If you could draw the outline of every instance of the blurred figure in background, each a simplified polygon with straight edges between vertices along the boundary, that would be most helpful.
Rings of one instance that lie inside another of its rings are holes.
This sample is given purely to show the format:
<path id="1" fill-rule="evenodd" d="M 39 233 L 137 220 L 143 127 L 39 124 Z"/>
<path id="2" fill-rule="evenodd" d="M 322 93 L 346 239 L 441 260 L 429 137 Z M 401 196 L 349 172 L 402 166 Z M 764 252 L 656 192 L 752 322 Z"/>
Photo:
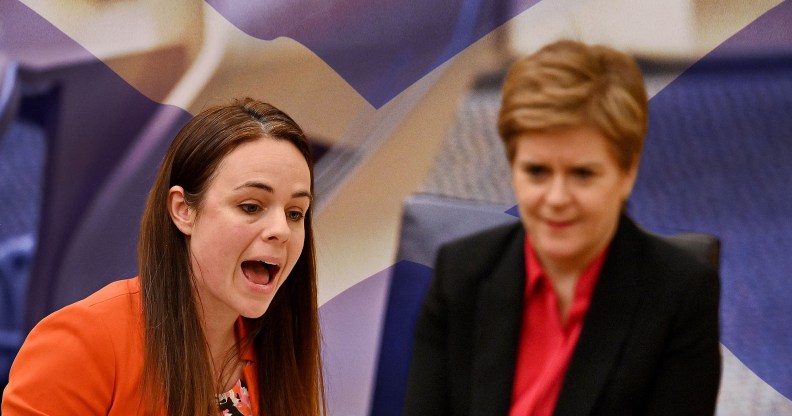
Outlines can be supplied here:
<path id="1" fill-rule="evenodd" d="M 572 41 L 558 41 L 512 64 L 504 85 L 498 126 L 512 170 L 512 183 L 521 219 L 520 223 L 487 230 L 443 246 L 437 256 L 433 279 L 418 319 L 404 414 L 410 415 L 713 415 L 720 381 L 721 362 L 719 339 L 719 277 L 717 272 L 685 252 L 641 230 L 625 213 L 625 206 L 636 178 L 647 124 L 648 103 L 642 75 L 631 56 L 604 46 L 592 46 Z"/>
<path id="2" fill-rule="evenodd" d="M 113 283 L 96 293 L 45 318 L 30 333 L 11 368 L 10 381 L 3 395 L 2 413 L 10 415 L 128 415 L 132 414 L 205 415 L 318 415 L 324 412 L 312 219 L 313 165 L 310 147 L 300 127 L 289 116 L 272 106 L 249 98 L 206 109 L 191 120 L 176 136 L 166 155 L 151 190 L 142 219 L 138 250 L 138 277 Z"/>

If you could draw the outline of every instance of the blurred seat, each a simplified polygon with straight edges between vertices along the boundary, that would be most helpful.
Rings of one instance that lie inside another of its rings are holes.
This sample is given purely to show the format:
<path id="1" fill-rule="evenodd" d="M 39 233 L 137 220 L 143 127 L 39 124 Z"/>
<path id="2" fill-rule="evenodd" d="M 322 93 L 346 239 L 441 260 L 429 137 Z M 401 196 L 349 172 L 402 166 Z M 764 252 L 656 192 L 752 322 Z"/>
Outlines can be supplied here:
<path id="1" fill-rule="evenodd" d="M 32 262 L 34 243 L 32 234 L 0 241 L 0 388 L 4 387 L 7 382 L 8 372 L 12 362 L 24 338 L 22 330 L 22 315 L 27 285 L 28 276 Z"/>
<path id="2" fill-rule="evenodd" d="M 415 195 L 405 202 L 397 262 L 392 273 L 382 332 L 373 399 L 370 414 L 378 416 L 401 415 L 412 350 L 412 343 L 414 328 L 422 300 L 430 282 L 435 254 L 441 245 L 464 235 L 505 223 L 518 221 L 510 206 L 431 195 Z M 703 262 L 718 268 L 720 248 L 719 240 L 711 235 L 696 233 L 685 233 L 672 235 L 655 235 L 691 253 Z"/>
<path id="3" fill-rule="evenodd" d="M 7 128 L 14 116 L 18 107 L 19 92 L 17 74 L 17 64 L 0 52 L 0 139 L 1 141 Z"/>
<path id="4" fill-rule="evenodd" d="M 657 234 L 644 230 L 654 235 L 691 254 L 698 259 L 703 262 L 718 270 L 720 266 L 720 239 L 710 234 L 704 233 L 680 233 L 668 235 Z"/>
<path id="5" fill-rule="evenodd" d="M 0 388 L 6 385 L 8 369 L 22 340 L 20 329 L 21 298 L 25 295 L 18 290 L 23 280 L 18 278 L 29 266 L 31 256 L 29 247 L 19 239 L 4 239 L 0 235 Z M 0 52 L 0 145 L 7 130 L 15 116 L 18 108 L 19 92 L 16 63 Z M 2 198 L 11 198 L 8 194 Z"/>

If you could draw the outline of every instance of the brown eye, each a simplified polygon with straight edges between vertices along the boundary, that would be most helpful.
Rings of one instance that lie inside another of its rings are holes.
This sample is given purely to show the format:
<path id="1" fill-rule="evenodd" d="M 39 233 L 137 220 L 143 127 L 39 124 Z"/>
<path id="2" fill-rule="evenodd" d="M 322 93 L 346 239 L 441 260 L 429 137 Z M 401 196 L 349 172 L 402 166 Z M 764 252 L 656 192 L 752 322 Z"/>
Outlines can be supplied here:
<path id="1" fill-rule="evenodd" d="M 579 179 L 588 179 L 594 176 L 594 171 L 590 169 L 586 168 L 575 168 L 572 173 L 575 177 Z"/>
<path id="2" fill-rule="evenodd" d="M 241 210 L 247 214 L 254 214 L 260 211 L 260 207 L 258 205 L 249 203 L 244 203 L 246 204 L 240 204 L 239 207 Z"/>
<path id="3" fill-rule="evenodd" d="M 550 169 L 546 166 L 538 164 L 527 164 L 522 168 L 526 174 L 533 179 L 542 179 L 550 174 Z"/>

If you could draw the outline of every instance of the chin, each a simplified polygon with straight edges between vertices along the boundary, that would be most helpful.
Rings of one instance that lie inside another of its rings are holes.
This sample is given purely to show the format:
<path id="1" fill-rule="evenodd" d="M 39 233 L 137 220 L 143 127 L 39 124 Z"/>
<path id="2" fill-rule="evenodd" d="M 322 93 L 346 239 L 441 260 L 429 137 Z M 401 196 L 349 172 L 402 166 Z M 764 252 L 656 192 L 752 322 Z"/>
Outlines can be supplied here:
<path id="1" fill-rule="evenodd" d="M 245 311 L 240 312 L 240 316 L 250 319 L 257 319 L 261 317 L 268 311 L 269 307 L 269 303 L 264 307 L 250 308 L 243 310 Z"/>
<path id="2" fill-rule="evenodd" d="M 541 252 L 540 256 L 546 257 L 555 261 L 569 261 L 573 260 L 580 255 L 580 250 L 576 247 L 564 244 L 550 244 L 541 248 Z"/>

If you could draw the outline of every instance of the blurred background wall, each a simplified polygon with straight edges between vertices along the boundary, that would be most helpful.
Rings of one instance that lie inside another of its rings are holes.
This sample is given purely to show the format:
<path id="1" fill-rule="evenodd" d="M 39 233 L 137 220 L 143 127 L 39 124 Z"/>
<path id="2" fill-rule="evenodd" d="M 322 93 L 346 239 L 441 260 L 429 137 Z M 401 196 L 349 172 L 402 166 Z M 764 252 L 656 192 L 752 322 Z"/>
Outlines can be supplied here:
<path id="1" fill-rule="evenodd" d="M 169 141 L 190 116 L 210 104 L 238 96 L 254 96 L 287 111 L 306 130 L 316 150 L 316 228 L 329 409 L 331 415 L 398 414 L 400 376 L 383 376 L 383 352 L 394 339 L 408 346 L 414 310 L 399 310 L 393 271 L 407 260 L 422 273 L 431 272 L 431 252 L 418 260 L 405 258 L 403 211 L 417 195 L 475 203 L 486 224 L 512 220 L 508 170 L 494 128 L 501 76 L 510 61 L 560 37 L 608 44 L 632 53 L 643 67 L 651 97 L 650 129 L 641 172 L 629 210 L 644 226 L 659 232 L 700 231 L 721 237 L 723 375 L 719 415 L 792 415 L 792 302 L 792 196 L 792 123 L 792 0 L 670 0 L 658 3 L 617 0 L 429 0 L 422 2 L 367 0 L 234 2 L 222 0 L 161 2 L 153 0 L 1 0 L 0 5 L 0 386 L 4 385 L 11 359 L 27 331 L 43 316 L 94 291 L 112 280 L 134 276 L 137 228 L 146 193 Z M 405 325 L 389 335 L 387 318 L 397 316 Z"/>

